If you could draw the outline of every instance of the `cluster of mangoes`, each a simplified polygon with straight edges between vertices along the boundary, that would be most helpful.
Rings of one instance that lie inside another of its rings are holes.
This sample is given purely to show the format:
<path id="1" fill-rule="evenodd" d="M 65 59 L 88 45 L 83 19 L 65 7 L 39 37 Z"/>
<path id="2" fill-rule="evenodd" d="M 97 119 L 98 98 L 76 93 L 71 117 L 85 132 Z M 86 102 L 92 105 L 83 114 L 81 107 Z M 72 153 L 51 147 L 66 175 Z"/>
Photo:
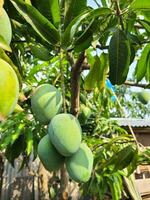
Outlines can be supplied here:
<path id="1" fill-rule="evenodd" d="M 15 72 L 8 62 L 1 58 L 1 54 L 0 57 L 0 121 L 2 121 L 6 119 L 8 115 L 12 113 L 14 110 L 17 104 L 19 93 L 19 84 L 17 76 Z M 6 44 L 9 45 L 11 41 L 12 35 L 11 24 L 8 16 L 1 4 L 0 6 L 0 38 L 1 42 Z"/>
<path id="2" fill-rule="evenodd" d="M 48 134 L 41 139 L 38 146 L 38 153 L 39 157 L 45 168 L 49 171 L 54 171 L 60 169 L 63 164 L 66 163 L 66 168 L 69 174 L 70 178 L 77 182 L 85 182 L 89 180 L 92 171 L 93 161 L 93 155 L 90 149 L 86 144 L 81 142 L 82 140 L 82 132 L 81 127 L 76 117 L 70 114 L 66 113 L 62 113 L 60 114 L 62 106 L 62 98 L 61 93 L 58 89 L 53 86 L 49 84 L 43 84 L 36 89 L 31 98 L 31 104 L 34 115 L 38 119 L 40 123 L 48 125 Z"/>

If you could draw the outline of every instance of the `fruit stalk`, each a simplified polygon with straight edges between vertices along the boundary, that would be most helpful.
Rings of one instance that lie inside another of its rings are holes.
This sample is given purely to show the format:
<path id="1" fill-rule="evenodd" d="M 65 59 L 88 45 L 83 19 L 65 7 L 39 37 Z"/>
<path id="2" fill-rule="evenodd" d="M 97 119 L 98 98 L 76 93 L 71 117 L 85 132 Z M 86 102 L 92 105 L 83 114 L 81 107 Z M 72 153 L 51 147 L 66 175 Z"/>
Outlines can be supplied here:
<path id="1" fill-rule="evenodd" d="M 67 194 L 66 189 L 67 191 L 68 183 L 69 179 L 68 174 L 66 170 L 65 165 L 63 165 L 60 171 L 61 180 L 60 185 L 60 197 L 62 200 L 66 199 L 64 198 Z M 67 112 L 66 109 L 67 111 L 66 106 L 65 91 L 65 84 L 64 73 L 63 58 L 63 51 L 64 50 L 60 49 L 60 65 L 61 81 L 62 94 L 63 102 L 63 112 L 65 113 Z"/>

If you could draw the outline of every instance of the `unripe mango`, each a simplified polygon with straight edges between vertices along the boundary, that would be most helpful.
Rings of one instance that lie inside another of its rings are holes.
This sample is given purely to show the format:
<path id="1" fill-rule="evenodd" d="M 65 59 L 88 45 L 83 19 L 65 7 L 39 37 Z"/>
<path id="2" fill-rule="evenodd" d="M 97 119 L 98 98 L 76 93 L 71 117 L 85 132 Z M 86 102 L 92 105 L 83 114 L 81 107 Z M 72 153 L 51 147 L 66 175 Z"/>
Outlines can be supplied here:
<path id="1" fill-rule="evenodd" d="M 93 166 L 93 155 L 90 149 L 86 144 L 82 143 L 80 146 L 79 150 L 74 154 L 70 157 L 66 158 L 66 167 L 69 174 L 70 178 L 77 182 L 87 182 L 90 178 Z"/>
<path id="2" fill-rule="evenodd" d="M 46 170 L 47 169 L 49 171 L 53 171 L 57 170 L 63 165 L 64 161 L 64 157 L 57 152 L 57 151 L 52 144 L 50 140 L 49 135 L 47 135 L 43 137 L 40 141 L 38 145 L 38 155 L 42 163 Z"/>
<path id="3" fill-rule="evenodd" d="M 4 38 L 8 45 L 10 44 L 12 36 L 12 32 L 11 25 L 9 18 L 5 10 L 2 8 L 0 16 L 0 36 L 2 36 Z"/>
<path id="4" fill-rule="evenodd" d="M 88 120 L 91 115 L 92 112 L 91 109 L 83 104 L 81 104 L 79 116 L 78 118 L 80 123 L 83 124 L 85 124 L 87 120 Z"/>
<path id="5" fill-rule="evenodd" d="M 51 141 L 60 154 L 61 154 L 64 156 L 69 156 L 76 152 L 79 148 L 81 142 L 82 132 L 80 125 L 77 119 L 72 115 L 63 113 L 64 114 L 59 114 L 54 117 L 51 121 L 48 128 L 48 132 L 50 136 Z"/>
<path id="6" fill-rule="evenodd" d="M 0 60 L 0 121 L 6 118 L 7 116 L 13 112 L 17 103 L 19 94 L 19 84 L 18 79 L 15 72 L 12 68 L 8 63 L 1 59 Z"/>
<path id="7" fill-rule="evenodd" d="M 143 90 L 143 91 L 138 93 L 137 96 L 139 100 L 140 101 L 142 102 L 140 103 L 147 104 L 150 100 L 150 92 L 145 90 Z"/>
<path id="8" fill-rule="evenodd" d="M 31 98 L 31 104 L 32 110 L 35 115 L 36 119 L 39 120 L 40 123 L 44 124 L 48 124 L 51 119 L 61 110 L 62 104 L 62 97 L 61 93 L 58 89 L 53 86 L 49 84 L 42 84 L 35 90 Z"/>

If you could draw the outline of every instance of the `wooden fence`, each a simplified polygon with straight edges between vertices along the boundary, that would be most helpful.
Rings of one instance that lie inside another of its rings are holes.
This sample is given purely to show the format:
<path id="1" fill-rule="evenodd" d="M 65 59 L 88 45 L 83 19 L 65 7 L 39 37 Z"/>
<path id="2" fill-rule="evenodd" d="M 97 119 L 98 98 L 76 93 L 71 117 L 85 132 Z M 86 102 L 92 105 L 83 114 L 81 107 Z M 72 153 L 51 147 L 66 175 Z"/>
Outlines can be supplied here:
<path id="1" fill-rule="evenodd" d="M 42 194 L 40 188 L 40 186 L 41 182 L 38 173 L 39 165 L 39 161 L 38 159 L 35 161 L 30 163 L 29 168 L 26 168 L 20 171 L 18 171 L 19 167 L 20 164 L 18 160 L 15 163 L 15 168 L 12 167 L 8 162 L 9 161 L 5 161 L 4 165 L 4 169 L 3 176 L 1 193 L 0 200 L 49 200 L 49 197 L 46 197 L 42 198 Z M 150 200 L 150 166 L 139 166 L 135 174 L 136 180 L 136 184 L 141 195 L 145 200 Z M 77 194 L 79 192 L 74 191 L 74 194 L 72 194 L 72 198 L 73 200 L 77 200 L 78 199 Z M 69 189 L 71 191 L 73 187 Z M 32 169 L 32 172 L 29 170 Z"/>
<path id="2" fill-rule="evenodd" d="M 32 168 L 32 174 L 28 168 L 26 168 L 20 171 L 21 172 L 18 171 L 20 162 L 15 162 L 15 168 L 14 168 L 6 161 L 5 160 L 4 166 L 4 170 L 2 180 L 2 184 L 1 195 L 0 199 L 3 200 L 39 200 L 39 178 L 34 174 L 36 174 L 38 169 L 39 162 L 38 160 L 36 161 L 30 165 L 30 168 Z"/>

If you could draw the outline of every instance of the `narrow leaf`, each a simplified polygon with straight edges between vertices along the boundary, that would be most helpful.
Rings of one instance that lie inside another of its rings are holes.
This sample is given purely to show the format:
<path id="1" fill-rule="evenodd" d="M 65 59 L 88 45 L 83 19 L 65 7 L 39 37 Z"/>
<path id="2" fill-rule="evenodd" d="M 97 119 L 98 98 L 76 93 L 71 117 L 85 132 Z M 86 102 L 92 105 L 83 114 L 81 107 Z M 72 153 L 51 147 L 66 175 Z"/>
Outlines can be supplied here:
<path id="1" fill-rule="evenodd" d="M 59 1 L 57 0 L 43 0 L 45 1 L 37 0 L 30 0 L 32 1 L 32 5 L 36 7 L 40 12 L 43 15 L 49 20 L 57 27 L 59 26 L 60 20 L 60 14 Z"/>
<path id="2" fill-rule="evenodd" d="M 69 46 L 72 42 L 73 38 L 75 34 L 78 30 L 79 27 L 83 24 L 85 20 L 87 20 L 85 21 L 90 20 L 88 21 L 93 20 L 98 17 L 103 16 L 109 16 L 107 15 L 111 14 L 111 10 L 107 8 L 97 8 L 99 9 L 91 10 L 93 11 L 89 10 L 89 9 L 84 12 L 76 17 L 76 18 L 73 19 L 67 27 L 63 35 L 62 40 L 62 46 L 65 48 Z"/>
<path id="3" fill-rule="evenodd" d="M 124 177 L 124 180 L 130 194 L 133 200 L 142 200 L 141 196 L 138 190 L 136 185 L 135 180 L 134 174 L 132 174 L 132 175 L 128 177 Z"/>
<path id="4" fill-rule="evenodd" d="M 85 79 L 85 83 L 84 88 L 87 90 L 91 90 L 95 88 L 96 87 L 98 87 L 100 91 L 103 87 L 104 89 L 106 77 L 106 73 L 108 65 L 107 62 L 108 58 L 107 54 L 103 53 L 102 53 L 100 57 L 100 58 L 97 56 L 95 56 L 95 60 L 94 64 L 90 70 L 90 71 L 86 78 Z"/>
<path id="5" fill-rule="evenodd" d="M 11 1 L 15 7 L 26 20 L 40 36 L 48 42 L 54 44 L 56 44 L 59 40 L 59 33 L 58 31 L 51 22 L 40 13 L 37 9 L 32 6 L 31 6 L 27 4 L 23 2 L 25 1 L 19 0 L 11 0 Z"/>
<path id="6" fill-rule="evenodd" d="M 148 0 L 134 0 L 131 4 L 130 8 L 135 9 L 150 9 L 150 1 Z"/>
<path id="7" fill-rule="evenodd" d="M 130 164 L 134 157 L 135 151 L 132 147 L 131 145 L 130 145 L 126 147 L 117 153 L 117 159 L 115 163 L 115 170 L 119 170 L 117 169 L 121 170 L 125 168 Z"/>
<path id="8" fill-rule="evenodd" d="M 109 47 L 109 57 L 110 75 L 110 80 L 112 83 L 113 84 L 122 84 L 125 82 L 128 72 L 129 68 L 130 60 L 131 53 L 129 40 L 127 40 L 126 36 L 122 30 L 117 29 L 114 33 L 111 39 Z"/>
<path id="9" fill-rule="evenodd" d="M 45 61 L 49 61 L 52 57 L 52 55 L 51 55 L 49 50 L 45 47 L 43 45 L 37 44 L 30 44 L 29 46 L 32 54 L 37 58 L 39 58 L 41 60 Z"/>
<path id="10" fill-rule="evenodd" d="M 64 26 L 67 27 L 67 26 L 74 18 L 82 13 L 86 8 L 87 4 L 87 0 L 66 0 L 65 3 L 65 13 Z"/>
<path id="11" fill-rule="evenodd" d="M 66 31 L 64 33 L 62 38 L 62 42 L 60 43 L 62 43 L 62 47 L 66 48 L 67 47 L 71 44 L 74 36 L 78 29 L 78 28 L 81 24 L 82 20 L 84 20 L 88 15 L 89 11 L 87 11 L 81 14 L 71 21 L 71 22 L 67 27 Z"/>
<path id="12" fill-rule="evenodd" d="M 50 9 L 52 16 L 54 26 L 55 24 L 57 28 L 58 27 L 60 22 L 60 11 L 59 4 L 59 0 L 49 0 L 50 4 Z"/>
<path id="13" fill-rule="evenodd" d="M 147 63 L 149 59 L 150 45 L 150 44 L 147 44 L 143 51 L 142 52 L 141 56 L 137 64 L 136 69 L 136 73 L 135 71 L 136 78 L 138 82 L 144 77 L 147 69 Z"/>
<path id="14" fill-rule="evenodd" d="M 99 71 L 98 84 L 97 82 L 99 90 L 103 89 L 105 86 L 106 79 L 106 75 L 108 70 L 108 54 L 104 53 L 102 53 L 100 57 L 100 66 Z"/>
<path id="15" fill-rule="evenodd" d="M 33 147 L 33 135 L 31 131 L 32 130 L 29 130 L 26 136 L 26 151 L 28 156 L 32 151 Z"/>
<path id="16" fill-rule="evenodd" d="M 93 37 L 93 29 L 92 31 L 93 20 L 89 25 L 84 31 L 76 40 L 74 43 L 75 47 L 75 51 L 80 52 L 84 50 L 89 47 L 92 41 Z"/>
<path id="17" fill-rule="evenodd" d="M 98 72 L 99 70 L 98 71 L 100 64 L 100 60 L 98 56 L 95 56 L 95 60 L 94 64 L 90 70 L 89 74 L 87 75 L 85 79 L 85 82 L 84 86 L 85 90 L 93 90 L 96 85 L 98 77 L 97 79 Z"/>
<path id="18" fill-rule="evenodd" d="M 90 46 L 93 39 L 92 35 L 89 35 L 88 37 L 83 40 L 82 41 L 80 44 L 76 44 L 74 48 L 74 51 L 77 52 L 81 52 L 86 49 Z"/>
<path id="19" fill-rule="evenodd" d="M 8 145 L 5 151 L 5 155 L 7 159 L 12 165 L 14 168 L 14 160 L 19 157 L 19 156 L 24 150 L 24 136 L 22 135 L 20 135 L 15 141 L 12 145 Z"/>
<path id="20" fill-rule="evenodd" d="M 148 21 L 144 20 L 138 20 L 138 21 L 145 29 L 149 34 L 150 32 L 150 23 Z"/>
<path id="21" fill-rule="evenodd" d="M 142 11 L 142 15 L 144 15 L 144 19 L 148 21 L 150 21 L 150 13 L 148 9 L 146 10 L 142 10 L 141 13 Z"/>
<path id="22" fill-rule="evenodd" d="M 147 62 L 147 68 L 145 77 L 148 82 L 150 83 L 150 52 L 149 52 L 148 56 L 147 59 L 148 57 Z"/>

